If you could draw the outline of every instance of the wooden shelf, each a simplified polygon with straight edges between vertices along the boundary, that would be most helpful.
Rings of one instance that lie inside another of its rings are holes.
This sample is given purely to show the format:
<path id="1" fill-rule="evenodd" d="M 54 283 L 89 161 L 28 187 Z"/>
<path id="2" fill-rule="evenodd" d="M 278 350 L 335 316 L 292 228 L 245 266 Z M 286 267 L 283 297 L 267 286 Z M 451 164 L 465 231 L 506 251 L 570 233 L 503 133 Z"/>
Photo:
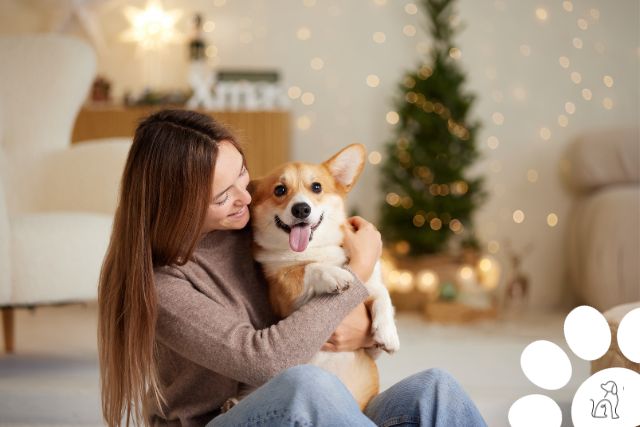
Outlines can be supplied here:
<path id="1" fill-rule="evenodd" d="M 231 130 L 244 148 L 249 170 L 253 177 L 258 177 L 265 174 L 278 165 L 290 160 L 289 113 L 285 111 L 240 111 L 236 112 L 222 111 L 209 111 L 197 110 L 202 113 L 209 115 L 225 125 Z M 167 108 L 175 108 L 166 106 L 158 107 L 87 106 L 80 111 L 76 120 L 72 136 L 72 143 L 82 143 L 82 141 L 114 137 L 132 137 L 139 121 L 156 110 Z"/>

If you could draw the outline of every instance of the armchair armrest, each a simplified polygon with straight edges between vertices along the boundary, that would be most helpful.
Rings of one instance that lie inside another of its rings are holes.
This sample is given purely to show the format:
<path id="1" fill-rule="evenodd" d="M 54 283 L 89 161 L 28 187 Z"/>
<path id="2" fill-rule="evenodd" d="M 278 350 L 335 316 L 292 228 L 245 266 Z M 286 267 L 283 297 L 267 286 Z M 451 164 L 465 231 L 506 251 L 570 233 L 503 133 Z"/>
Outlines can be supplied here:
<path id="1" fill-rule="evenodd" d="M 131 138 L 108 138 L 74 145 L 67 149 L 49 153 L 43 160 L 42 183 L 39 205 L 43 211 L 80 211 L 113 214 L 117 204 L 119 186 L 125 163 L 131 144 Z"/>
<path id="2" fill-rule="evenodd" d="M 5 182 L 2 171 L 6 171 L 6 163 L 2 147 L 0 145 L 0 305 L 10 302 L 11 296 L 11 270 L 10 272 L 11 263 L 10 252 L 11 238 L 8 207 L 5 192 Z"/>
<path id="3" fill-rule="evenodd" d="M 567 166 L 563 172 L 563 178 L 572 190 L 579 192 L 588 192 L 608 185 L 629 184 L 635 184 L 640 183 L 640 131 L 637 127 L 594 131 L 581 135 L 573 141 L 563 155 L 564 162 Z"/>

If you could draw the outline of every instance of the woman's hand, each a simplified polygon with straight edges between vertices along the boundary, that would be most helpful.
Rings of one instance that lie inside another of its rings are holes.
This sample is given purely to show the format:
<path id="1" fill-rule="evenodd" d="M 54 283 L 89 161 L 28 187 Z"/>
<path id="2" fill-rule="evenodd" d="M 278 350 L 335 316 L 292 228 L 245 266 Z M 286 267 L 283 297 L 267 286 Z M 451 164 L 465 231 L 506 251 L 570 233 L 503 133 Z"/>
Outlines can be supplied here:
<path id="1" fill-rule="evenodd" d="M 371 317 L 365 303 L 361 303 L 350 313 L 345 317 L 329 339 L 321 348 L 322 351 L 354 351 L 363 348 L 371 347 L 375 345 L 370 331 L 371 325 Z"/>
<path id="2" fill-rule="evenodd" d="M 344 235 L 343 246 L 350 260 L 349 265 L 350 269 L 359 277 L 362 282 L 366 282 L 370 277 L 376 264 L 380 258 L 382 250 L 382 244 L 381 235 L 374 225 L 358 216 L 348 218 L 347 224 L 343 225 Z"/>

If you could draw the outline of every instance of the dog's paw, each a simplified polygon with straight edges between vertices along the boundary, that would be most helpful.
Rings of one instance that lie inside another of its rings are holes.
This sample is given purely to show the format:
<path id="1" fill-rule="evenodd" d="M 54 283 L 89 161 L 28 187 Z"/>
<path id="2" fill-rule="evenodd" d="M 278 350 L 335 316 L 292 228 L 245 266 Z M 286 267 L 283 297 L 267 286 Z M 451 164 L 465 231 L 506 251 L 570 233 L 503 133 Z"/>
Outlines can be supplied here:
<path id="1" fill-rule="evenodd" d="M 388 319 L 383 316 L 378 316 L 372 320 L 372 325 L 371 327 L 374 341 L 376 342 L 378 347 L 390 354 L 392 354 L 398 351 L 400 347 L 399 338 L 395 324 L 392 319 Z"/>
<path id="2" fill-rule="evenodd" d="M 344 269 L 336 266 L 318 264 L 308 265 L 308 279 L 311 285 L 315 289 L 317 293 L 342 293 L 348 289 L 353 279 L 351 273 Z"/>
<path id="3" fill-rule="evenodd" d="M 227 399 L 221 407 L 220 409 L 222 413 L 225 413 L 232 409 L 233 407 L 239 403 L 238 399 L 234 397 Z"/>

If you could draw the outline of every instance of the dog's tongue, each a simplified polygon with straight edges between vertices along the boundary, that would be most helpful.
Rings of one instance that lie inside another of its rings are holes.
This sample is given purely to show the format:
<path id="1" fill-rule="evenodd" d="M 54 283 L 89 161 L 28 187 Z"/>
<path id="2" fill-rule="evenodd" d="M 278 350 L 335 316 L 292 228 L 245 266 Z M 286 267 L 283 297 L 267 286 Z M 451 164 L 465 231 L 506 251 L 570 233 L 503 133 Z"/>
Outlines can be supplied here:
<path id="1" fill-rule="evenodd" d="M 309 242 L 311 231 L 309 225 L 305 224 L 303 225 L 299 225 L 292 227 L 289 236 L 289 241 L 290 247 L 293 251 L 300 252 L 304 251 L 307 247 Z"/>

